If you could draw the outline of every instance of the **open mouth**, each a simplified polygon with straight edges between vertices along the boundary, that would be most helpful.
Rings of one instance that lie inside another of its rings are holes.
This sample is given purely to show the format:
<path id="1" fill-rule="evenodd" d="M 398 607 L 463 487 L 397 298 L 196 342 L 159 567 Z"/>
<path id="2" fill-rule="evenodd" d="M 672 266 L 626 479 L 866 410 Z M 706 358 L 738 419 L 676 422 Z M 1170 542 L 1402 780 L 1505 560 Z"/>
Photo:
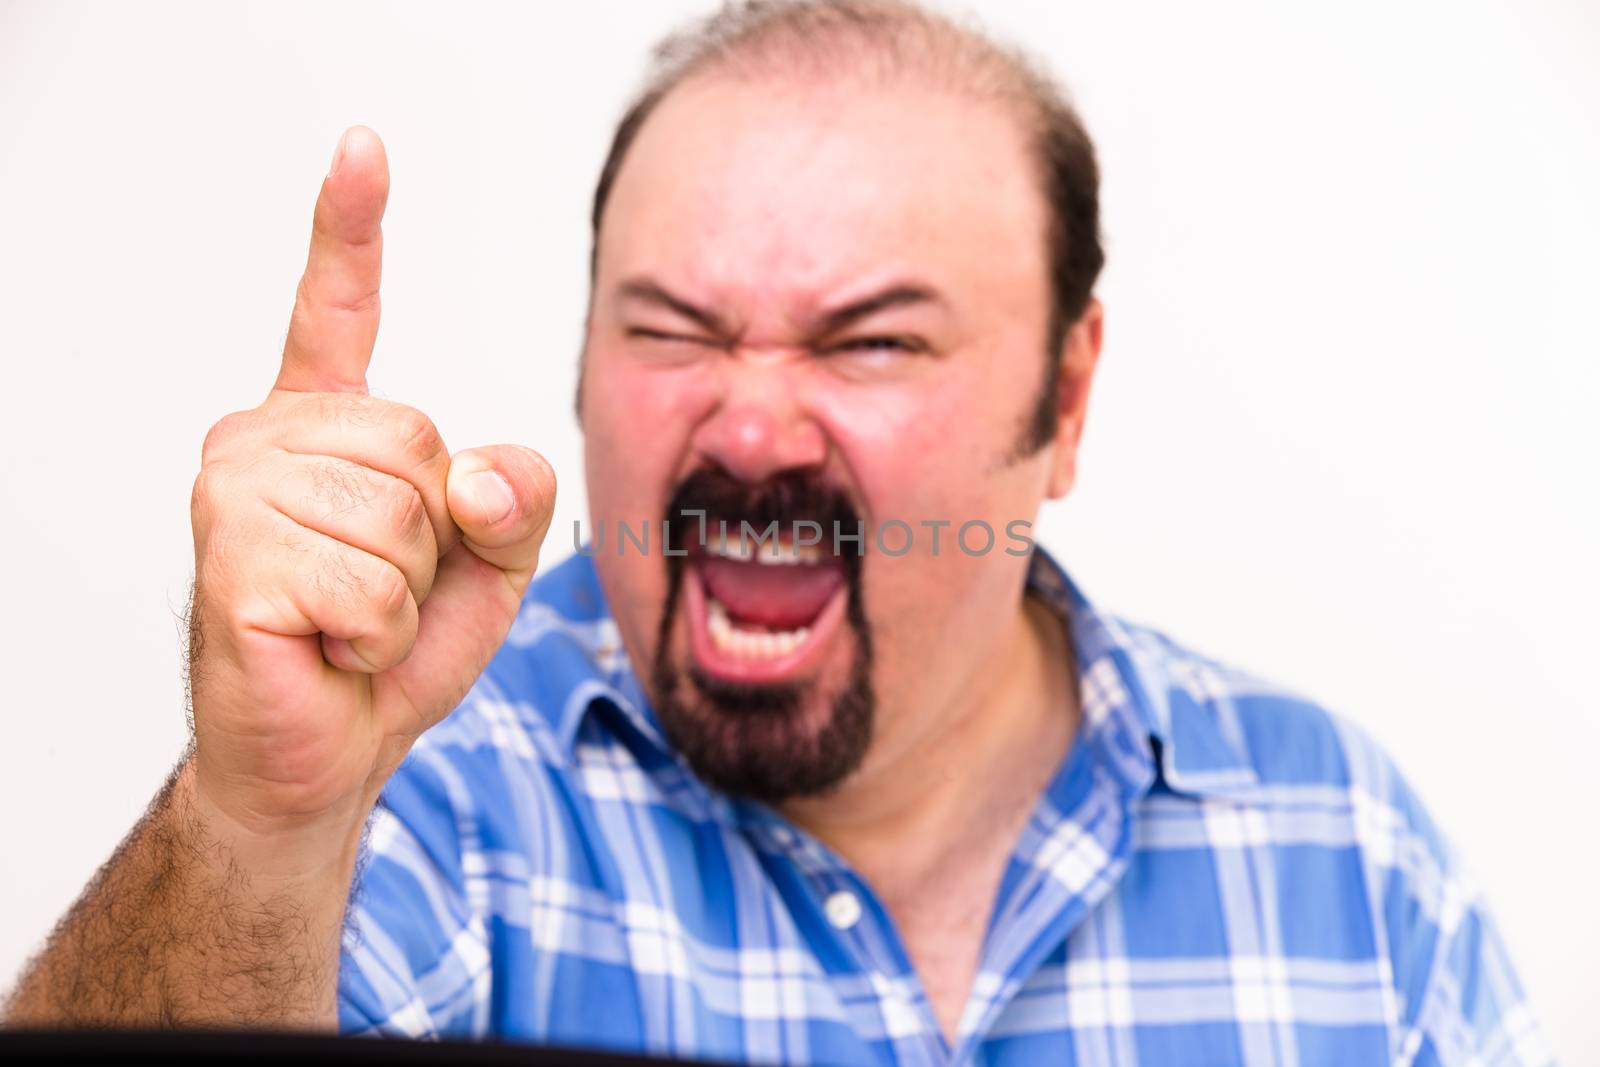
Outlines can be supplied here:
<path id="1" fill-rule="evenodd" d="M 846 572 L 840 558 L 817 547 L 774 538 L 762 543 L 732 535 L 692 549 L 686 566 L 684 608 L 688 612 L 692 652 L 700 669 L 725 681 L 764 684 L 792 681 L 814 669 L 833 641 L 845 616 L 849 591 Z"/>

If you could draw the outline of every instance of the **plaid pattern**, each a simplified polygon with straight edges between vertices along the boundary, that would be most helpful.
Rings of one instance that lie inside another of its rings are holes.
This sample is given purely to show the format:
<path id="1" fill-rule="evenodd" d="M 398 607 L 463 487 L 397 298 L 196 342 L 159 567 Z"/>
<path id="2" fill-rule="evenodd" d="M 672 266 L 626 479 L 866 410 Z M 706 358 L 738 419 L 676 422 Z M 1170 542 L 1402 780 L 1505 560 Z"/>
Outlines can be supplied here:
<path id="1" fill-rule="evenodd" d="M 977 979 L 953 1046 L 944 1040 L 887 912 L 869 887 L 827 848 L 765 807 L 713 792 L 689 774 L 668 747 L 626 659 L 589 560 L 576 556 L 535 583 L 505 645 L 459 709 L 423 737 L 389 785 L 371 824 L 367 858 L 351 908 L 340 982 L 340 1024 L 347 1033 L 504 1038 L 766 1063 L 1035 1065 L 1535 1065 L 1551 1060 L 1481 898 L 1413 794 L 1374 743 L 1329 712 L 1097 611 L 1041 550 L 1029 584 L 1070 619 L 1086 719 L 1080 736 L 1021 836 L 1000 886 Z"/>

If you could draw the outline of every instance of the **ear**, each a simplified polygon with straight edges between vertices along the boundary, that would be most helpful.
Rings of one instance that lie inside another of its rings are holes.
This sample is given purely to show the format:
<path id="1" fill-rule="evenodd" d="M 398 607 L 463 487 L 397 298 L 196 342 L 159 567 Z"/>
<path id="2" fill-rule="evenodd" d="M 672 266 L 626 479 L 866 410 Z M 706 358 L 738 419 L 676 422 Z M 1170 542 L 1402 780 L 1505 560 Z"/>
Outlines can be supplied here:
<path id="1" fill-rule="evenodd" d="M 1090 388 L 1101 350 L 1103 335 L 1104 309 L 1098 300 L 1091 299 L 1083 314 L 1068 330 L 1063 342 L 1057 388 L 1057 428 L 1048 491 L 1049 498 L 1064 497 L 1075 484 L 1077 456 L 1087 410 Z"/>

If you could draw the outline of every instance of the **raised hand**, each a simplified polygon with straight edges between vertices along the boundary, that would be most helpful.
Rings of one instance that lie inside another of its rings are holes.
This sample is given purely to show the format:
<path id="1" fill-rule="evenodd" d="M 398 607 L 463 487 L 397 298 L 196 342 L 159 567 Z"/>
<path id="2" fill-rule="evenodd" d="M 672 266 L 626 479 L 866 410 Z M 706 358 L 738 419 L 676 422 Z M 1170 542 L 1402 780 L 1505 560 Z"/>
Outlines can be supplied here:
<path id="1" fill-rule="evenodd" d="M 433 424 L 417 410 L 367 396 L 364 380 L 378 326 L 382 219 L 389 183 L 382 143 L 359 127 L 346 132 L 317 202 L 310 250 L 275 387 L 259 407 L 221 419 L 207 435 L 191 507 L 197 559 L 190 656 L 196 746 L 110 860 L 101 868 L 24 973 L 4 1011 L 6 1025 L 334 1027 L 341 932 L 363 826 L 382 786 L 419 734 L 455 707 L 504 639 L 533 571 L 554 502 L 554 476 L 541 456 L 517 445 L 492 446 L 449 455 Z"/>
<path id="2" fill-rule="evenodd" d="M 276 383 L 261 407 L 222 418 L 207 436 L 191 507 L 196 551 L 195 643 L 191 669 L 196 739 L 194 778 L 203 802 L 254 835 L 358 823 L 415 738 L 455 707 L 503 640 L 534 570 L 553 507 L 556 480 L 548 464 L 531 449 L 502 444 L 450 454 L 430 420 L 421 411 L 368 396 L 364 379 L 378 331 L 382 222 L 389 181 L 383 145 L 372 131 L 356 126 L 345 133 L 316 204 L 311 243 Z"/>

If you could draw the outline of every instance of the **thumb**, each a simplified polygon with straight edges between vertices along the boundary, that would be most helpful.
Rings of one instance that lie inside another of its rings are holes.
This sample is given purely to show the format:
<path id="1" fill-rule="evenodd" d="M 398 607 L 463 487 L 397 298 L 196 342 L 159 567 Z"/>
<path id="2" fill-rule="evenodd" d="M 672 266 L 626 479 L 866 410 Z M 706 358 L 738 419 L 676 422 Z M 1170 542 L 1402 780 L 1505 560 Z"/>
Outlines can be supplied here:
<path id="1" fill-rule="evenodd" d="M 478 557 L 505 572 L 521 593 L 537 564 L 538 554 L 551 519 L 556 491 L 555 474 L 547 461 L 537 451 L 516 445 L 499 445 L 461 451 L 453 456 L 447 477 L 446 496 L 451 516 L 462 532 L 464 546 Z"/>

